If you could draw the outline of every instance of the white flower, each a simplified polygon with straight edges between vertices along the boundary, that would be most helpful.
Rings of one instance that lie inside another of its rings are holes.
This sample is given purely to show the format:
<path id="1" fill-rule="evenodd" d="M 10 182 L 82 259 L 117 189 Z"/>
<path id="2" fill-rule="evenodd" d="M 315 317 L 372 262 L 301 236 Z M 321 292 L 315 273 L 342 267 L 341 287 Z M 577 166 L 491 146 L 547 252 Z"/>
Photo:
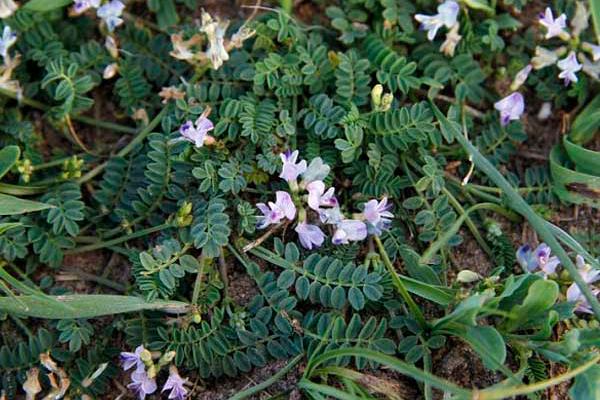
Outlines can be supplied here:
<path id="1" fill-rule="evenodd" d="M 11 30 L 10 26 L 6 25 L 4 28 L 2 35 L 0 39 L 0 55 L 4 58 L 6 58 L 8 54 L 8 50 L 16 43 L 17 37 L 16 33 Z"/>
<path id="2" fill-rule="evenodd" d="M 213 123 L 207 117 L 208 112 L 204 112 L 193 124 L 192 121 L 187 121 L 181 126 L 179 131 L 182 137 L 178 140 L 183 140 L 188 141 L 195 144 L 194 145 L 199 148 L 202 147 L 206 139 L 208 132 L 214 129 Z"/>
<path id="3" fill-rule="evenodd" d="M 544 14 L 541 13 L 539 23 L 547 29 L 547 32 L 545 38 L 548 39 L 558 36 L 562 38 L 568 38 L 568 33 L 563 29 L 566 28 L 566 16 L 563 12 L 559 17 L 555 19 L 551 10 L 550 7 L 547 7 Z"/>
<path id="4" fill-rule="evenodd" d="M 582 46 L 582 49 L 592 54 L 592 58 L 594 62 L 600 60 L 600 47 L 599 45 L 595 45 L 591 43 L 587 42 L 583 42 L 581 48 Z"/>
<path id="5" fill-rule="evenodd" d="M 538 70 L 554 64 L 557 62 L 559 53 L 565 50 L 562 47 L 552 51 L 538 45 L 535 50 L 535 56 L 532 58 L 531 63 L 534 69 Z"/>
<path id="6" fill-rule="evenodd" d="M 371 200 L 364 204 L 363 216 L 365 221 L 367 222 L 368 232 L 372 234 L 379 235 L 381 234 L 383 229 L 386 229 L 391 223 L 391 219 L 395 217 L 389 210 L 392 204 L 388 205 L 388 200 L 386 196 L 379 202 L 375 199 Z"/>
<path id="7" fill-rule="evenodd" d="M 284 217 L 290 220 L 294 220 L 296 213 L 296 208 L 290 195 L 284 191 L 276 191 L 276 199 L 275 203 L 269 201 L 268 206 L 263 203 L 257 203 L 256 206 L 264 214 L 258 217 L 258 221 L 257 228 L 262 229 L 270 225 L 279 223 Z"/>
<path id="8" fill-rule="evenodd" d="M 446 39 L 445 40 L 440 47 L 440 51 L 445 55 L 449 57 L 453 57 L 455 52 L 456 47 L 462 38 L 462 37 L 458 32 L 459 28 L 459 24 L 455 24 L 446 35 Z"/>
<path id="9" fill-rule="evenodd" d="M 223 62 L 228 60 L 229 58 L 228 52 L 224 46 L 224 36 L 229 23 L 228 21 L 220 21 L 219 19 L 215 20 L 209 14 L 202 10 L 202 22 L 201 31 L 206 34 L 209 42 L 209 45 L 206 51 L 206 56 L 211 60 L 212 68 L 216 70 L 223 64 Z"/>
<path id="10" fill-rule="evenodd" d="M 117 63 L 111 63 L 106 66 L 103 72 L 103 79 L 110 79 L 114 77 L 117 73 L 119 69 L 119 67 Z"/>
<path id="11" fill-rule="evenodd" d="M 367 236 L 367 227 L 365 223 L 361 221 L 357 220 L 349 219 L 345 219 L 337 224 L 337 228 L 332 238 L 332 243 L 336 245 L 343 244 L 347 244 L 351 241 L 357 241 L 364 240 Z"/>
<path id="12" fill-rule="evenodd" d="M 453 27 L 457 22 L 457 18 L 459 10 L 459 4 L 452 0 L 447 0 L 437 7 L 438 14 L 431 16 L 420 14 L 415 15 L 416 20 L 421 23 L 421 29 L 426 30 L 428 39 L 433 42 L 438 30 L 443 26 L 449 29 Z"/>
<path id="13" fill-rule="evenodd" d="M 297 161 L 299 154 L 298 150 L 293 151 L 287 150 L 286 152 L 279 154 L 283 164 L 282 170 L 279 176 L 280 178 L 284 179 L 289 183 L 295 182 L 300 174 L 304 173 L 307 169 L 307 164 L 305 160 Z"/>
<path id="14" fill-rule="evenodd" d="M 12 0 L 0 0 L 0 18 L 2 19 L 10 17 L 18 8 L 18 5 Z"/>
<path id="15" fill-rule="evenodd" d="M 309 193 L 308 196 L 308 204 L 310 208 L 316 211 L 320 211 L 322 206 L 327 207 L 335 207 L 339 204 L 334 194 L 335 189 L 332 187 L 325 191 L 325 184 L 321 181 L 314 181 L 307 185 L 306 188 Z"/>
<path id="16" fill-rule="evenodd" d="M 576 73 L 582 69 L 582 65 L 578 61 L 575 52 L 571 51 L 567 57 L 557 62 L 557 65 L 562 72 L 559 74 L 559 78 L 564 79 L 565 85 L 567 85 L 571 82 L 577 82 L 578 80 Z"/>
<path id="17" fill-rule="evenodd" d="M 96 8 L 100 7 L 101 1 L 102 0 L 75 0 L 73 6 L 73 12 L 77 15 L 81 14 L 92 8 Z"/>
<path id="18" fill-rule="evenodd" d="M 600 80 L 600 62 L 593 62 L 586 58 L 588 57 L 583 56 L 582 59 L 583 59 L 582 64 L 582 71 L 588 75 L 589 76 L 596 80 Z"/>
<path id="19" fill-rule="evenodd" d="M 111 0 L 110 2 L 103 5 L 97 11 L 97 16 L 103 20 L 106 24 L 108 30 L 112 32 L 115 28 L 123 23 L 123 19 L 120 18 L 125 7 L 125 5 L 119 0 Z"/>
<path id="20" fill-rule="evenodd" d="M 567 301 L 577 303 L 575 310 L 576 311 L 587 313 L 592 313 L 592 308 L 576 283 L 572 283 L 569 287 L 566 294 Z M 577 257 L 577 265 L 578 271 L 584 282 L 588 285 L 597 281 L 600 280 L 600 271 L 592 268 L 589 264 L 586 264 L 583 258 L 579 254 Z M 600 290 L 590 285 L 590 289 L 595 297 L 600 293 Z"/>
<path id="21" fill-rule="evenodd" d="M 574 37 L 579 37 L 580 33 L 584 31 L 588 28 L 589 24 L 588 22 L 589 18 L 589 13 L 587 9 L 582 1 L 576 1 L 576 7 L 575 14 L 571 22 L 572 32 Z"/>
<path id="22" fill-rule="evenodd" d="M 330 167 L 326 164 L 323 161 L 320 157 L 317 157 L 312 159 L 310 163 L 306 169 L 302 174 L 302 185 L 304 186 L 314 181 L 321 181 L 326 178 L 330 171 Z"/>
<path id="23" fill-rule="evenodd" d="M 514 91 L 516 90 L 525 83 L 527 79 L 529 74 L 533 68 L 534 67 L 530 64 L 529 64 L 523 68 L 516 74 L 514 79 L 511 85 L 510 89 Z"/>
<path id="24" fill-rule="evenodd" d="M 542 121 L 547 119 L 551 116 L 552 112 L 552 103 L 550 102 L 544 102 L 541 106 L 539 111 L 537 115 L 538 120 Z"/>
<path id="25" fill-rule="evenodd" d="M 512 120 L 516 120 L 520 118 L 524 111 L 524 98 L 520 93 L 516 92 L 500 100 L 494 104 L 494 108 L 500 112 L 500 119 L 501 125 L 505 126 Z"/>

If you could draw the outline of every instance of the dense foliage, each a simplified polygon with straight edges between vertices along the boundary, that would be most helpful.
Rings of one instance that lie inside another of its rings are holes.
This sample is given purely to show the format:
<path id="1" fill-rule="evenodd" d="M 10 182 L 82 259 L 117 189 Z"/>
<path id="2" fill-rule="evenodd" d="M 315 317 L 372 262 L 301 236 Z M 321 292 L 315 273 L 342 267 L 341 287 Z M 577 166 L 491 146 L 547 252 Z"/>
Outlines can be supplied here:
<path id="1" fill-rule="evenodd" d="M 571 203 L 598 206 L 600 156 L 587 147 L 599 127 L 600 8 L 596 1 L 557 0 L 541 7 L 539 2 L 479 0 L 357 0 L 309 2 L 314 12 L 294 14 L 289 2 L 240 8 L 243 19 L 226 20 L 227 9 L 204 9 L 200 0 L 65 0 L 0 1 L 2 73 L 0 77 L 0 398 L 94 398 L 118 396 L 117 376 L 141 398 L 164 391 L 178 399 L 199 395 L 204 382 L 216 383 L 284 359 L 288 364 L 270 379 L 233 397 L 240 400 L 267 388 L 300 364 L 293 393 L 310 399 L 403 398 L 394 379 L 381 371 L 392 369 L 418 383 L 418 396 L 430 400 L 443 391 L 450 398 L 498 399 L 519 395 L 542 398 L 547 388 L 572 379 L 568 395 L 575 400 L 600 397 L 600 307 L 594 282 L 600 279 L 594 229 L 574 236 L 549 222 Z M 462 340 L 494 378 L 490 387 L 473 391 L 436 376 L 435 358 Z M 521 222 L 530 225 L 541 243 L 517 243 Z M 556 134 L 564 136 L 550 154 L 535 144 Z M 522 161 L 527 143 L 539 159 L 550 158 L 551 174 L 545 162 Z M 482 257 L 462 256 L 466 244 L 481 251 Z M 564 116 L 564 128 L 543 129 L 558 123 L 557 112 Z M 246 282 L 252 289 L 240 295 L 238 281 Z"/>

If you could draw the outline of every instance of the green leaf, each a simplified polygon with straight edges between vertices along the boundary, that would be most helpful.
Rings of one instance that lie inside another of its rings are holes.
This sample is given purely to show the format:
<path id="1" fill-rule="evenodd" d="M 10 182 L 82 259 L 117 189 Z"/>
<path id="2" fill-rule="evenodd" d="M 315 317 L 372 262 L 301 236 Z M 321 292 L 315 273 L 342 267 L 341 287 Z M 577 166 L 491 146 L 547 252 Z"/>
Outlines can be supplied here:
<path id="1" fill-rule="evenodd" d="M 521 328 L 531 321 L 544 315 L 554 305 L 558 298 L 559 292 L 559 288 L 557 283 L 553 281 L 540 279 L 534 282 L 529 288 L 527 295 L 522 304 L 514 306 L 510 312 L 510 318 L 506 323 L 506 330 L 511 331 Z"/>
<path id="2" fill-rule="evenodd" d="M 473 327 L 467 327 L 464 333 L 458 335 L 463 338 L 478 354 L 487 368 L 493 370 L 498 370 L 504 363 L 506 359 L 506 345 L 501 335 L 494 327 L 488 326 L 477 326 Z"/>
<path id="3" fill-rule="evenodd" d="M 553 190 L 559 198 L 563 201 L 575 204 L 585 204 L 594 207 L 600 207 L 600 177 L 599 177 L 574 170 L 568 167 L 569 163 L 567 155 L 558 144 L 552 150 L 550 154 L 550 168 L 552 179 L 554 186 Z"/>
<path id="4" fill-rule="evenodd" d="M 68 5 L 72 3 L 72 0 L 31 0 L 23 6 L 23 9 L 39 12 L 45 12 L 61 8 Z"/>
<path id="5" fill-rule="evenodd" d="M 574 400 L 581 400 L 596 399 L 600 398 L 600 365 L 595 365 L 584 372 L 576 376 L 575 381 L 569 392 L 570 398 Z M 594 4 L 594 1 L 590 2 Z"/>
<path id="6" fill-rule="evenodd" d="M 580 144 L 584 144 L 592 140 L 595 134 L 600 128 L 600 95 L 598 95 L 579 113 L 573 122 L 568 138 L 574 143 Z M 600 6 L 598 6 L 597 1 L 590 1 L 590 3 L 596 3 L 597 12 L 600 14 Z M 596 21 L 594 18 L 594 23 L 596 27 Z M 594 7 L 593 5 L 592 5 L 592 12 Z"/>
<path id="7" fill-rule="evenodd" d="M 11 229 L 21 226 L 23 224 L 16 222 L 6 222 L 4 223 L 0 223 L 0 235 Z"/>
<path id="8" fill-rule="evenodd" d="M 0 215 L 14 215 L 21 214 L 43 210 L 55 207 L 54 206 L 47 204 L 39 202 L 28 200 L 18 198 L 10 195 L 0 194 Z"/>
<path id="9" fill-rule="evenodd" d="M 18 146 L 12 145 L 11 146 L 7 146 L 0 150 L 0 178 L 2 178 L 18 160 L 20 155 L 20 150 Z"/>
<path id="10" fill-rule="evenodd" d="M 493 14 L 495 13 L 493 8 L 490 7 L 487 0 L 463 0 L 466 5 L 470 8 L 477 10 L 481 10 L 487 12 L 485 13 Z"/>
<path id="11" fill-rule="evenodd" d="M 171 313 L 180 313 L 186 311 L 188 304 L 177 301 L 161 301 L 147 302 L 140 298 L 131 296 L 109 295 L 64 295 L 62 296 L 49 296 L 49 300 L 38 296 L 30 296 L 4 297 L 0 298 L 0 310 L 12 314 L 45 319 L 67 319 L 92 318 L 101 316 L 146 310 L 159 310 Z"/>

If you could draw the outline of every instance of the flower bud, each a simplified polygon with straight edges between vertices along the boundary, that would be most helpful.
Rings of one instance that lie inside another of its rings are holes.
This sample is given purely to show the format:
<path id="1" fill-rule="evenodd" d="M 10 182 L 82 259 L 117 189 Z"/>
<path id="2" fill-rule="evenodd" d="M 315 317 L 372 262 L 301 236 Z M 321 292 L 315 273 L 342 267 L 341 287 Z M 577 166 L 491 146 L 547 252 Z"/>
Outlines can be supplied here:
<path id="1" fill-rule="evenodd" d="M 475 282 L 481 279 L 481 275 L 477 273 L 470 270 L 464 270 L 460 271 L 457 276 L 457 281 L 461 283 L 470 283 Z"/>
<path id="2" fill-rule="evenodd" d="M 383 86 L 380 84 L 376 84 L 373 88 L 371 92 L 371 99 L 373 108 L 379 108 L 379 107 L 381 103 L 381 99 L 383 92 Z"/>
<path id="3" fill-rule="evenodd" d="M 383 95 L 381 102 L 380 111 L 384 112 L 389 110 L 394 99 L 394 97 L 392 93 L 387 93 Z"/>
<path id="4" fill-rule="evenodd" d="M 117 63 L 112 63 L 108 65 L 104 68 L 103 75 L 103 79 L 110 79 L 114 77 L 117 73 L 119 69 L 119 67 Z"/>
<path id="5" fill-rule="evenodd" d="M 176 352 L 174 351 L 171 351 L 164 353 L 158 362 L 158 366 L 161 367 L 168 364 L 175 358 L 176 354 Z"/>
<path id="6" fill-rule="evenodd" d="M 140 359 L 146 364 L 151 363 L 152 361 L 152 355 L 150 351 L 146 349 L 144 349 L 140 354 Z"/>

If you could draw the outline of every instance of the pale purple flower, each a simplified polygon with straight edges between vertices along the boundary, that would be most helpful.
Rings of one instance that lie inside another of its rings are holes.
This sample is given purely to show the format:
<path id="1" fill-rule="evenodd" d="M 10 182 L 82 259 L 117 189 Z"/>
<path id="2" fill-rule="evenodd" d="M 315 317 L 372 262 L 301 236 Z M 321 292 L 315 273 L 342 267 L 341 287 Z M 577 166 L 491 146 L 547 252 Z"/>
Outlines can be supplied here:
<path id="1" fill-rule="evenodd" d="M 595 62 L 600 60 L 600 45 L 595 45 L 591 43 L 587 42 L 582 43 L 582 48 L 592 54 L 592 60 Z"/>
<path id="2" fill-rule="evenodd" d="M 8 50 L 16 43 L 17 37 L 16 33 L 11 30 L 10 26 L 6 25 L 3 30 L 2 35 L 0 39 L 0 55 L 4 58 L 6 58 L 8 54 Z"/>
<path id="3" fill-rule="evenodd" d="M 389 210 L 391 206 L 388 202 L 387 196 L 380 201 L 379 202 L 375 199 L 368 201 L 364 206 L 363 216 L 367 224 L 368 232 L 372 234 L 378 235 L 382 234 L 382 230 L 387 228 L 391 222 L 391 220 L 394 216 Z"/>
<path id="4" fill-rule="evenodd" d="M 571 51 L 567 57 L 557 62 L 557 65 L 561 71 L 558 78 L 564 79 L 565 86 L 572 82 L 577 82 L 578 80 L 576 73 L 582 69 L 582 65 L 578 61 L 575 52 Z"/>
<path id="5" fill-rule="evenodd" d="M 171 366 L 169 376 L 166 382 L 161 391 L 171 390 L 168 399 L 182 400 L 187 396 L 188 390 L 183 386 L 187 382 L 187 378 L 182 378 L 178 373 L 177 369 L 173 366 Z"/>
<path id="6" fill-rule="evenodd" d="M 135 391 L 139 398 L 141 400 L 145 399 L 146 395 L 154 393 L 157 389 L 157 385 L 155 379 L 150 378 L 147 373 L 144 369 L 140 369 L 133 372 L 131 376 L 132 381 L 127 387 Z"/>
<path id="7" fill-rule="evenodd" d="M 575 311 L 587 313 L 593 313 L 591 306 L 581 291 L 576 283 L 572 283 L 567 290 L 566 296 L 568 301 L 577 303 Z M 590 284 L 600 280 L 600 271 L 591 267 L 590 265 L 585 263 L 584 259 L 579 254 L 576 260 L 578 271 L 585 283 Z M 594 296 L 596 296 L 600 293 L 600 289 L 591 286 L 591 290 Z"/>
<path id="8" fill-rule="evenodd" d="M 269 201 L 268 206 L 263 203 L 256 204 L 257 208 L 264 214 L 258 217 L 258 221 L 257 228 L 262 229 L 270 225 L 279 223 L 284 217 L 290 220 L 294 220 L 296 213 L 296 208 L 290 195 L 284 191 L 276 191 L 276 203 L 270 202 Z"/>
<path id="9" fill-rule="evenodd" d="M 516 90 L 525 83 L 529 75 L 533 68 L 533 64 L 529 64 L 523 68 L 519 71 L 517 73 L 511 85 L 511 90 Z"/>
<path id="10" fill-rule="evenodd" d="M 421 29 L 427 31 L 427 36 L 428 40 L 433 41 L 439 29 L 443 26 L 449 29 L 453 27 L 457 22 L 457 18 L 459 11 L 459 4 L 452 0 L 446 0 L 444 3 L 440 4 L 437 8 L 438 13 L 432 16 L 421 14 L 416 14 L 415 19 L 421 23 Z"/>
<path id="11" fill-rule="evenodd" d="M 131 369 L 134 365 L 137 369 L 135 370 L 144 369 L 144 364 L 140 357 L 142 353 L 145 349 L 143 345 L 139 345 L 135 350 L 135 352 L 121 352 L 120 357 L 122 365 L 124 371 Z"/>
<path id="12" fill-rule="evenodd" d="M 112 0 L 97 9 L 97 16 L 102 19 L 106 23 L 107 29 L 111 32 L 118 26 L 123 23 L 123 19 L 120 18 L 125 7 L 125 5 L 119 0 Z"/>
<path id="13" fill-rule="evenodd" d="M 524 98 L 520 93 L 516 92 L 500 100 L 494 104 L 494 108 L 500 112 L 500 119 L 501 125 L 505 126 L 512 120 L 518 120 L 524 112 Z"/>
<path id="14" fill-rule="evenodd" d="M 194 125 L 191 120 L 186 122 L 180 127 L 179 131 L 181 135 L 181 140 L 185 140 L 194 143 L 195 147 L 199 148 L 203 146 L 204 142 L 209 131 L 214 130 L 214 125 L 203 113 L 196 121 Z"/>
<path id="15" fill-rule="evenodd" d="M 320 157 L 317 157 L 312 159 L 305 171 L 303 172 L 302 177 L 303 182 L 305 185 L 310 183 L 314 181 L 321 181 L 326 178 L 330 171 L 330 167 L 326 164 L 323 161 Z"/>
<path id="16" fill-rule="evenodd" d="M 291 152 L 288 150 L 284 153 L 280 154 L 281 159 L 283 163 L 283 167 L 279 177 L 284 179 L 288 182 L 292 182 L 296 180 L 300 174 L 304 173 L 307 169 L 307 163 L 305 160 L 297 161 L 299 154 L 298 150 Z"/>
<path id="17" fill-rule="evenodd" d="M 560 36 L 565 34 L 564 28 L 566 28 L 566 21 L 567 17 L 564 13 L 555 19 L 551 10 L 550 7 L 547 7 L 544 14 L 540 14 L 539 23 L 547 29 L 547 32 L 545 38 L 549 39 L 553 37 Z"/>
<path id="18" fill-rule="evenodd" d="M 305 222 L 300 222 L 295 228 L 302 246 L 309 250 L 310 250 L 314 247 L 320 247 L 324 241 L 325 236 L 321 229 L 317 225 L 308 224 Z"/>
<path id="19" fill-rule="evenodd" d="M 555 256 L 551 256 L 551 250 L 547 244 L 542 243 L 534 250 L 527 244 L 520 247 L 519 248 L 516 254 L 517 260 L 523 269 L 529 272 L 533 272 L 539 269 L 546 279 L 551 274 L 555 273 L 557 267 L 560 263 L 559 259 Z"/>
<path id="20" fill-rule="evenodd" d="M 345 219 L 338 224 L 335 232 L 332 239 L 332 243 L 336 245 L 343 244 L 347 244 L 351 241 L 357 241 L 364 240 L 367 236 L 367 232 L 368 232 L 366 224 L 362 221 L 350 219 Z"/>
<path id="21" fill-rule="evenodd" d="M 102 0 L 75 0 L 74 2 L 73 9 L 76 14 L 81 14 L 88 10 L 92 8 L 96 8 L 100 7 L 101 1 Z"/>
<path id="22" fill-rule="evenodd" d="M 338 206 L 338 202 L 334 194 L 335 189 L 332 187 L 325 191 L 325 184 L 321 181 L 313 181 L 306 186 L 307 191 L 309 192 L 308 197 L 308 204 L 310 208 L 316 211 L 319 211 L 321 207 L 334 207 Z"/>
<path id="23" fill-rule="evenodd" d="M 321 222 L 327 224 L 331 224 L 336 225 L 340 222 L 345 218 L 341 211 L 339 207 L 334 207 L 332 208 L 325 208 L 318 211 Z"/>

